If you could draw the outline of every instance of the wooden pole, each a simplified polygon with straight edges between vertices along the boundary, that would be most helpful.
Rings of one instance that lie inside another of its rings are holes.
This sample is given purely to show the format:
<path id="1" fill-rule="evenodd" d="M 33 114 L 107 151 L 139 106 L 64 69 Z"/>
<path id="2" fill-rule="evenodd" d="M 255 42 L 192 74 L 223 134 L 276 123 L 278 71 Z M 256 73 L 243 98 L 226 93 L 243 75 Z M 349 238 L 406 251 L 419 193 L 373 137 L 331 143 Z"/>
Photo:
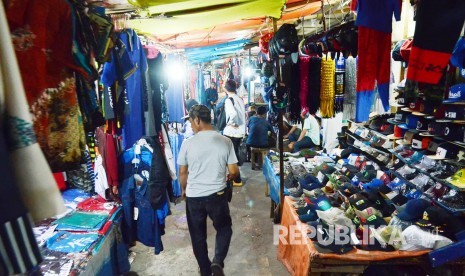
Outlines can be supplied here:
<path id="1" fill-rule="evenodd" d="M 283 117 L 284 111 L 280 110 L 278 116 L 278 124 L 279 132 L 278 130 L 279 152 L 279 157 L 280 179 L 280 194 L 279 199 L 280 197 L 279 208 L 279 213 L 277 219 L 275 216 L 275 222 L 280 222 L 282 214 L 284 201 L 284 172 L 283 149 L 283 138 L 284 134 Z M 276 82 L 278 86 L 281 81 L 281 71 L 279 59 L 279 54 L 275 61 L 276 63 Z M 278 28 L 277 27 L 277 19 L 273 17 L 273 23 L 274 33 L 276 33 Z"/>

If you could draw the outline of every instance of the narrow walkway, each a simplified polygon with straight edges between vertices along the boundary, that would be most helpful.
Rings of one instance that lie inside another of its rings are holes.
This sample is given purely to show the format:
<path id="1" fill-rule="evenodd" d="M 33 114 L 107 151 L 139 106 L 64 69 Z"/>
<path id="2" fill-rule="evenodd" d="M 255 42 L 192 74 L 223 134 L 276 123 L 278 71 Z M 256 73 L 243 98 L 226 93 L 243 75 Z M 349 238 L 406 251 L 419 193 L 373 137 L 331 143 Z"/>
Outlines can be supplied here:
<path id="1" fill-rule="evenodd" d="M 233 235 L 229 252 L 225 264 L 225 275 L 230 276 L 238 275 L 243 276 L 272 276 L 289 275 L 285 267 L 276 259 L 276 247 L 273 243 L 273 223 L 269 217 L 270 209 L 270 198 L 265 196 L 264 176 L 261 171 L 252 171 L 250 163 L 245 163 L 241 168 L 241 174 L 248 182 L 242 187 L 234 188 L 234 194 L 230 208 L 233 221 Z M 160 255 L 154 255 L 153 250 L 139 243 L 131 249 L 136 255 L 131 270 L 141 276 L 164 275 L 198 275 L 198 266 L 192 251 L 185 215 L 185 202 L 177 205 L 172 205 L 172 215 L 166 220 L 166 234 L 162 238 L 165 250 Z M 208 245 L 211 258 L 214 251 L 215 232 L 211 220 L 208 220 Z"/>

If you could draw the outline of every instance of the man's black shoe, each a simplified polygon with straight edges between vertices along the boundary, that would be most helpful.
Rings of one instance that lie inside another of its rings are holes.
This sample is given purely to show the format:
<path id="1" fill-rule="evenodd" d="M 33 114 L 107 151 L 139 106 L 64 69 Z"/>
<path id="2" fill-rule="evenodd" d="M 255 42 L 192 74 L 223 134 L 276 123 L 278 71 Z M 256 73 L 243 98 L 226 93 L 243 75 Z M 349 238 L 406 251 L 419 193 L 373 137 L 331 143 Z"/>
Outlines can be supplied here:
<path id="1" fill-rule="evenodd" d="M 216 263 L 212 263 L 211 266 L 212 275 L 215 276 L 225 276 L 223 269 L 223 268 L 220 264 Z"/>

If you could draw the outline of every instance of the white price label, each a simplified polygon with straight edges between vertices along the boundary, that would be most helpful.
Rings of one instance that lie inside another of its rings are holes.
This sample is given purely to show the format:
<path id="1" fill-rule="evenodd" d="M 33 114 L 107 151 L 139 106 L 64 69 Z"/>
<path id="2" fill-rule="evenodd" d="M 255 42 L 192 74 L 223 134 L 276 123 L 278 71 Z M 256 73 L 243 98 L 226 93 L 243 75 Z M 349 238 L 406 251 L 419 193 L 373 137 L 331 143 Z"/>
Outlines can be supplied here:
<path id="1" fill-rule="evenodd" d="M 134 207 L 134 220 L 137 220 L 138 219 L 139 211 L 137 207 Z"/>

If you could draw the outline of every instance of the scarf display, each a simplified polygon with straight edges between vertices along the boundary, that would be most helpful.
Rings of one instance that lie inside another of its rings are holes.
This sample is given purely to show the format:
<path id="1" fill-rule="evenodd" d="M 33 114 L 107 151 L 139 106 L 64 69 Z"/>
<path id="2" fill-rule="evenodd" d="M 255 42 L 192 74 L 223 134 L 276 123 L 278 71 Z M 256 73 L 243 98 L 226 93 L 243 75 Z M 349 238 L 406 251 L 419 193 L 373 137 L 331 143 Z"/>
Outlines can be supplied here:
<path id="1" fill-rule="evenodd" d="M 344 84 L 344 94 L 343 115 L 343 119 L 347 120 L 348 119 L 353 119 L 355 115 L 356 93 L 356 81 L 357 83 L 356 74 L 356 58 L 349 56 L 345 61 Z"/>
<path id="2" fill-rule="evenodd" d="M 303 77 L 301 69 L 300 62 L 295 62 L 289 56 L 291 67 L 291 82 L 289 99 L 288 106 L 287 110 L 290 116 L 290 120 L 294 122 L 300 122 L 301 118 L 300 119 L 301 103 L 300 96 L 302 89 L 301 87 L 302 83 L 302 77 Z"/>
<path id="3" fill-rule="evenodd" d="M 334 60 L 329 56 L 324 56 L 321 61 L 321 76 L 320 99 L 320 111 L 322 118 L 331 118 L 335 115 L 334 111 L 335 89 L 335 72 L 336 68 Z"/>
<path id="4" fill-rule="evenodd" d="M 309 72 L 310 68 L 310 61 L 311 57 L 309 56 L 299 56 L 299 64 L 301 76 L 300 81 L 300 90 L 299 97 L 301 105 L 301 109 L 307 107 L 308 109 L 307 98 L 310 90 L 309 87 L 309 80 L 310 76 Z"/>
<path id="5" fill-rule="evenodd" d="M 320 88 L 321 66 L 322 60 L 319 56 L 315 56 L 310 58 L 309 71 L 308 84 L 308 88 L 307 105 L 309 109 L 309 114 L 315 114 L 320 107 Z"/>
<path id="6" fill-rule="evenodd" d="M 345 61 L 344 57 L 340 56 L 337 60 L 336 62 L 335 81 L 335 113 L 338 113 L 343 111 L 344 96 L 344 88 L 345 66 Z"/>

